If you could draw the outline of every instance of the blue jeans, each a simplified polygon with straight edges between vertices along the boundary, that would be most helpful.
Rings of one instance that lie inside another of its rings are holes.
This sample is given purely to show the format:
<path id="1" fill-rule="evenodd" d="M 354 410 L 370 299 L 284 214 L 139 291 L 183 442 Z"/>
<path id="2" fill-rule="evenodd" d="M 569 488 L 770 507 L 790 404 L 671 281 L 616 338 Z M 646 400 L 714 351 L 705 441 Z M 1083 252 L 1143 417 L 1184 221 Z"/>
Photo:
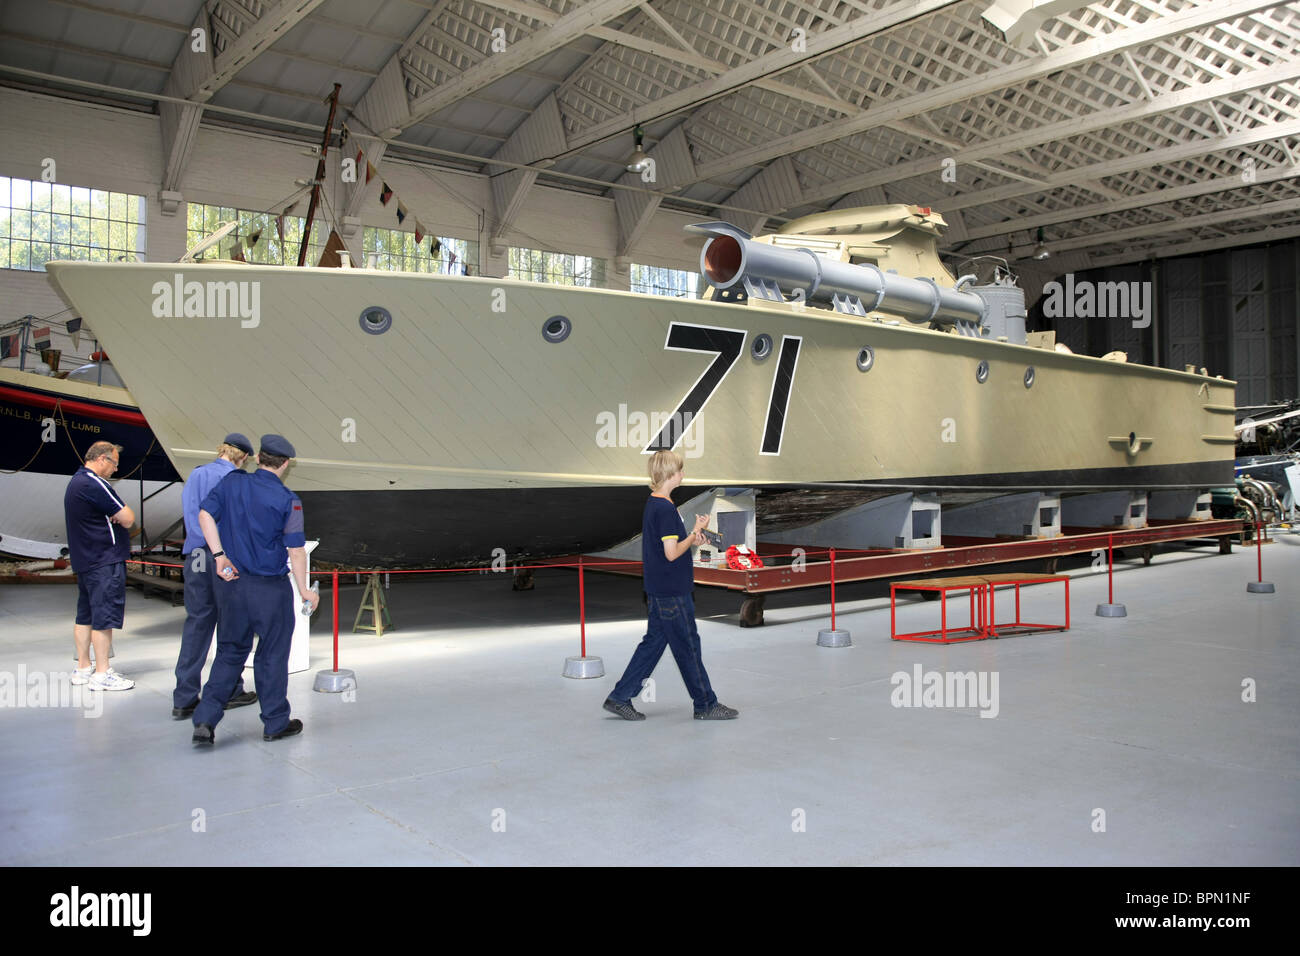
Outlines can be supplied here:
<path id="1" fill-rule="evenodd" d="M 617 703 L 627 703 L 642 690 L 643 683 L 654 671 L 666 647 L 670 648 L 697 713 L 707 711 L 717 702 L 702 660 L 700 638 L 696 624 L 693 597 L 689 595 L 664 597 L 648 596 L 648 631 L 636 649 L 626 669 L 609 698 Z"/>
<path id="2" fill-rule="evenodd" d="M 196 704 L 199 698 L 203 666 L 206 662 L 219 616 L 214 590 L 217 583 L 215 561 L 207 546 L 200 549 L 201 557 L 192 552 L 186 556 L 183 568 L 185 609 L 187 613 L 175 672 L 176 682 L 173 698 L 173 707 L 183 708 Z M 235 686 L 233 696 L 245 693 L 241 675 Z M 202 561 L 203 571 L 195 570 L 195 561 Z"/>
<path id="3" fill-rule="evenodd" d="M 217 725 L 242 673 L 256 633 L 259 638 L 254 663 L 254 674 L 265 732 L 272 735 L 286 729 L 289 722 L 290 706 L 287 700 L 288 660 L 295 620 L 291 586 L 287 574 L 265 577 L 244 573 L 232 582 L 218 581 L 216 586 L 221 622 L 217 643 L 217 654 L 198 706 L 193 715 L 194 724 Z"/>

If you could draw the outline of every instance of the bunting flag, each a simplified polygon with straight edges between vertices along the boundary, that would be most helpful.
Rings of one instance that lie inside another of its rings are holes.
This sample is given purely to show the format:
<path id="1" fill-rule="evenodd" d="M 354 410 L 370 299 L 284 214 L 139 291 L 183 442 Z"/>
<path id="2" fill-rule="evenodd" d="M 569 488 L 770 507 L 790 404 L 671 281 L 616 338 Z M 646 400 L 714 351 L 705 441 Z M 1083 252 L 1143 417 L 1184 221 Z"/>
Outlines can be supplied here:
<path id="1" fill-rule="evenodd" d="M 78 332 L 82 325 L 83 319 L 79 317 L 66 321 L 66 331 L 70 334 Z"/>
<path id="2" fill-rule="evenodd" d="M 9 358 L 18 356 L 20 339 L 18 334 L 0 337 L 0 358 Z"/>
<path id="3" fill-rule="evenodd" d="M 237 245 L 231 249 L 230 258 L 234 261 L 245 262 L 246 260 L 241 247 Z"/>
<path id="4" fill-rule="evenodd" d="M 261 236 L 261 229 L 259 229 L 248 236 L 247 243 L 248 247 L 251 248 L 257 244 Z"/>
<path id="5" fill-rule="evenodd" d="M 454 266 L 457 261 L 457 257 L 454 251 L 448 250 L 449 261 L 450 265 Z"/>
<path id="6" fill-rule="evenodd" d="M 350 136 L 350 132 L 347 126 L 343 125 L 341 129 L 339 144 L 340 150 L 347 143 Z M 360 152 L 359 150 L 358 159 L 358 163 L 360 158 Z"/>
<path id="7" fill-rule="evenodd" d="M 284 242 L 284 229 L 285 215 L 283 214 L 276 218 L 275 223 L 278 236 L 280 241 Z"/>
<path id="8" fill-rule="evenodd" d="M 417 219 L 414 223 L 415 241 L 417 249 L 426 237 L 430 239 L 429 252 L 435 259 L 441 256 L 442 246 L 438 237 L 429 235 L 424 225 Z M 394 197 L 395 193 L 388 183 L 381 180 L 382 186 L 379 199 L 382 205 L 387 206 Z M 402 226 L 410 214 L 409 208 L 399 198 L 395 211 L 397 223 Z M 377 170 L 373 163 L 366 159 L 366 185 L 377 175 Z M 358 167 L 365 155 L 363 148 L 358 147 L 356 160 Z M 454 265 L 458 259 L 449 249 L 449 263 Z"/>
<path id="9" fill-rule="evenodd" d="M 47 327 L 33 330 L 33 336 L 34 346 L 37 351 L 46 350 L 50 348 L 51 330 Z"/>
<path id="10" fill-rule="evenodd" d="M 81 334 L 80 325 L 79 327 L 80 320 L 76 320 L 78 324 L 78 328 L 70 333 L 74 352 L 80 349 L 79 348 Z"/>

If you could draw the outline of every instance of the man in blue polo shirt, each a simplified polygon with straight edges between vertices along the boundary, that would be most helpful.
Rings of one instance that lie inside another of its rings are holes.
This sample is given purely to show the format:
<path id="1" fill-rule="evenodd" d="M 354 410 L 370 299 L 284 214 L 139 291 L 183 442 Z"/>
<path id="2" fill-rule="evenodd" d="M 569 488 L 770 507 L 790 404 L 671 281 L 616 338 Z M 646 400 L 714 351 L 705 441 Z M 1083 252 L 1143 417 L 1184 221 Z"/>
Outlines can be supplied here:
<path id="1" fill-rule="evenodd" d="M 74 632 L 78 661 L 71 683 L 106 691 L 124 691 L 133 688 L 135 682 L 116 673 L 109 665 L 113 629 L 123 626 L 125 598 L 125 563 L 130 553 L 129 531 L 135 517 L 107 480 L 118 468 L 121 446 L 103 441 L 93 443 L 87 451 L 83 467 L 72 477 L 65 492 L 65 516 L 70 563 L 78 582 L 78 601 Z M 93 669 L 88 655 L 92 643 L 96 654 Z"/>
<path id="2" fill-rule="evenodd" d="M 240 432 L 227 435 L 217 450 L 217 459 L 194 469 L 184 484 L 182 500 L 185 531 L 184 600 L 187 613 L 175 672 L 176 684 L 173 696 L 172 718 L 178 720 L 190 717 L 197 706 L 203 669 L 219 619 L 215 590 L 218 582 L 214 558 L 206 546 L 198 519 L 201 503 L 218 483 L 233 471 L 241 470 L 253 450 L 250 440 Z M 255 691 L 245 691 L 241 674 L 225 709 L 253 704 L 258 699 Z"/>
<path id="3" fill-rule="evenodd" d="M 234 690 L 251 649 L 254 632 L 260 637 L 253 666 L 266 740 L 278 740 L 302 732 L 302 720 L 289 718 L 290 708 L 287 698 L 288 659 L 294 625 L 293 593 L 285 571 L 290 567 L 300 592 L 314 611 L 320 597 L 307 588 L 304 524 L 301 501 L 281 481 L 295 453 L 292 445 L 280 435 L 263 435 L 260 442 L 258 470 L 251 474 L 232 470 L 202 501 L 198 521 L 214 558 L 218 580 L 216 591 L 221 623 L 217 638 L 217 655 L 193 717 L 195 746 L 214 744 L 214 730 Z"/>

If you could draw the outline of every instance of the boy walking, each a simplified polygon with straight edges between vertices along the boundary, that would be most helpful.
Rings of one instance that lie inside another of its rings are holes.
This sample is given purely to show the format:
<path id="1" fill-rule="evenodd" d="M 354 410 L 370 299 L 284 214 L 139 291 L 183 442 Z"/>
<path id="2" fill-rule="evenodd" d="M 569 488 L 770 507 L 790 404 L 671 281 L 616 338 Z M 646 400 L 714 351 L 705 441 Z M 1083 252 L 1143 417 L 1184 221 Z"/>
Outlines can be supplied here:
<path id="1" fill-rule="evenodd" d="M 604 709 L 626 720 L 645 720 L 645 715 L 632 708 L 631 697 L 641 692 L 643 682 L 651 676 L 666 647 L 670 648 L 694 705 L 694 719 L 711 720 L 735 719 L 739 712 L 718 702 L 703 664 L 692 593 L 694 584 L 690 550 L 701 542 L 700 530 L 708 524 L 708 515 L 697 515 L 695 530 L 688 536 L 680 516 L 672 503 L 671 494 L 683 481 L 684 458 L 675 451 L 658 451 L 649 461 L 650 486 L 652 493 L 644 510 L 642 534 L 643 575 L 648 607 L 648 629 L 619 682 L 604 703 Z"/>

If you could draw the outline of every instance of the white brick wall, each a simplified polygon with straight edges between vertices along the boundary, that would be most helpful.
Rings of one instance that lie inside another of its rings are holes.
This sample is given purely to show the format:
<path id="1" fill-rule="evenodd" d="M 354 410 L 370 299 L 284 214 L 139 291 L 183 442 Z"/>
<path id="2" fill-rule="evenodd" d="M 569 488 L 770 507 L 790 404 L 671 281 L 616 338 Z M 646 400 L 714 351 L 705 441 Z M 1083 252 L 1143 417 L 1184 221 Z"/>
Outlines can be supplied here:
<path id="1" fill-rule="evenodd" d="M 54 157 L 60 183 L 135 193 L 148 197 L 148 259 L 158 261 L 175 260 L 185 251 L 185 221 L 183 213 L 163 218 L 158 202 L 162 167 L 160 121 L 156 115 L 91 105 L 23 91 L 0 90 L 0 174 L 39 180 L 43 158 Z M 256 210 L 270 209 L 295 190 L 294 180 L 312 177 L 316 163 L 301 144 L 205 126 L 201 129 L 180 189 L 187 200 Z M 361 204 L 358 214 L 364 225 L 397 228 L 394 202 L 385 207 L 378 202 L 381 181 L 387 181 L 414 216 L 435 234 L 482 241 L 489 191 L 485 176 L 422 168 L 386 159 Z M 613 199 L 586 196 L 538 185 L 531 191 L 507 241 L 512 244 L 601 257 L 613 256 L 618 237 Z M 699 240 L 688 244 L 682 225 L 708 217 L 659 211 L 635 252 L 635 261 L 694 271 L 698 266 Z M 0 271 L 0 322 L 26 314 L 48 315 L 64 307 L 40 275 Z M 341 155 L 333 151 L 327 164 L 329 180 L 325 193 L 336 215 L 344 208 L 344 194 L 338 179 Z M 355 155 L 356 144 L 351 142 L 343 155 Z"/>

